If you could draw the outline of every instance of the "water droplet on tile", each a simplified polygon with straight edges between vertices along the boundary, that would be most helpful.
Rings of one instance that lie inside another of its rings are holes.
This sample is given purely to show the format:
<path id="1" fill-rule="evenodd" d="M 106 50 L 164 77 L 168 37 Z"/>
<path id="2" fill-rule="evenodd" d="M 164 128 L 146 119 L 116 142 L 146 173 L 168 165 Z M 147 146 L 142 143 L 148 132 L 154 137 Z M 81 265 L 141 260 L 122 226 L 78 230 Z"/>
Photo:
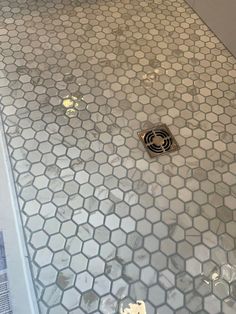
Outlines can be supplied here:
<path id="1" fill-rule="evenodd" d="M 211 276 L 211 279 L 214 281 L 218 280 L 220 275 L 218 272 L 213 272 Z"/>
<path id="2" fill-rule="evenodd" d="M 76 94 L 71 95 L 71 99 L 73 99 L 75 101 L 82 100 L 83 96 L 83 95 L 79 93 L 74 93 Z"/>
<path id="3" fill-rule="evenodd" d="M 63 106 L 66 108 L 72 108 L 74 104 L 73 100 L 72 100 L 68 98 L 67 98 L 63 100 Z"/>
<path id="4" fill-rule="evenodd" d="M 77 99 L 74 104 L 74 107 L 78 110 L 85 110 L 87 105 L 81 98 L 81 100 Z"/>
<path id="5" fill-rule="evenodd" d="M 75 109 L 71 108 L 66 110 L 66 115 L 70 118 L 78 116 L 77 115 L 77 111 Z"/>

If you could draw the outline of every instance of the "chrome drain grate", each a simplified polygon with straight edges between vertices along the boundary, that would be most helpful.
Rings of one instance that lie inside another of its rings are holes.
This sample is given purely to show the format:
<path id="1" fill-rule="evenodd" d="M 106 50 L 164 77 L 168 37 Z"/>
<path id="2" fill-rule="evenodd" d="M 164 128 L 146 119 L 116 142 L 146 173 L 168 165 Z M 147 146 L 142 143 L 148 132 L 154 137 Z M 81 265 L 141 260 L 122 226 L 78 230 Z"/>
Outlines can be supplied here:
<path id="1" fill-rule="evenodd" d="M 169 129 L 166 124 L 163 124 L 138 132 L 138 135 L 151 158 L 157 157 L 157 156 L 178 150 L 180 148 L 179 147 L 174 137 Z"/>

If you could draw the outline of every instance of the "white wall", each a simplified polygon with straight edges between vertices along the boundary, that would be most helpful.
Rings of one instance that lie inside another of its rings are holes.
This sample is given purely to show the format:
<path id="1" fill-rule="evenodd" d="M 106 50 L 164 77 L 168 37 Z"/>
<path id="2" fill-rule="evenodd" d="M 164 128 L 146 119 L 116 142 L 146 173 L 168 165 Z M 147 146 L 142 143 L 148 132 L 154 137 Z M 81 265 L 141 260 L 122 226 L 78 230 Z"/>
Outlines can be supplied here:
<path id="1" fill-rule="evenodd" d="M 190 4 L 196 12 L 215 34 L 231 52 L 236 58 L 236 0 L 186 0 L 186 2 Z"/>

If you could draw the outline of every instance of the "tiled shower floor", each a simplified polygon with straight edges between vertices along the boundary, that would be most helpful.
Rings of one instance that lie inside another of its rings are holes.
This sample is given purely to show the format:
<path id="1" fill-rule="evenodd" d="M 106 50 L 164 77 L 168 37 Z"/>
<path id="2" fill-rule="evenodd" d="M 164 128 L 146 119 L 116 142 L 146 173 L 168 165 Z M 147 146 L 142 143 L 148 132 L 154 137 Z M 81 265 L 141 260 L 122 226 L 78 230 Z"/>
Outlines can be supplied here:
<path id="1" fill-rule="evenodd" d="M 236 107 L 236 61 L 183 0 L 114 0 L 110 1 L 42 0 L 0 0 L 0 88 L 2 115 L 31 263 L 41 313 L 60 314 L 71 313 L 75 314 L 90 313 L 118 314 L 120 306 L 140 299 L 145 301 L 148 314 L 236 313 L 236 252 L 235 248 L 236 228 L 236 165 L 235 161 Z M 159 122 L 168 124 L 181 147 L 180 151 L 151 160 L 138 138 L 137 132 Z"/>

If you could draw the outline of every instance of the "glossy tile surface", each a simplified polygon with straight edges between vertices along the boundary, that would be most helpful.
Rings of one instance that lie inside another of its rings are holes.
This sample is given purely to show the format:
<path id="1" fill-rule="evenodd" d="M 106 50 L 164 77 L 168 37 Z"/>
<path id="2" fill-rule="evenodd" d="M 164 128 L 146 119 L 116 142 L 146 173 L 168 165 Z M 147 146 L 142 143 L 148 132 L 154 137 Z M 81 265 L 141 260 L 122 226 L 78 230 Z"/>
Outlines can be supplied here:
<path id="1" fill-rule="evenodd" d="M 0 87 L 2 114 L 19 201 L 41 313 L 60 314 L 115 313 L 138 300 L 145 300 L 147 314 L 236 313 L 236 252 L 235 248 L 236 226 L 236 174 L 235 151 L 236 117 L 236 62 L 183 0 L 117 1 L 29 0 L 2 0 L 0 6 L 0 50 Z M 168 124 L 180 147 L 180 151 L 155 159 L 150 159 L 136 133 L 142 129 L 151 127 L 159 122 Z"/>

